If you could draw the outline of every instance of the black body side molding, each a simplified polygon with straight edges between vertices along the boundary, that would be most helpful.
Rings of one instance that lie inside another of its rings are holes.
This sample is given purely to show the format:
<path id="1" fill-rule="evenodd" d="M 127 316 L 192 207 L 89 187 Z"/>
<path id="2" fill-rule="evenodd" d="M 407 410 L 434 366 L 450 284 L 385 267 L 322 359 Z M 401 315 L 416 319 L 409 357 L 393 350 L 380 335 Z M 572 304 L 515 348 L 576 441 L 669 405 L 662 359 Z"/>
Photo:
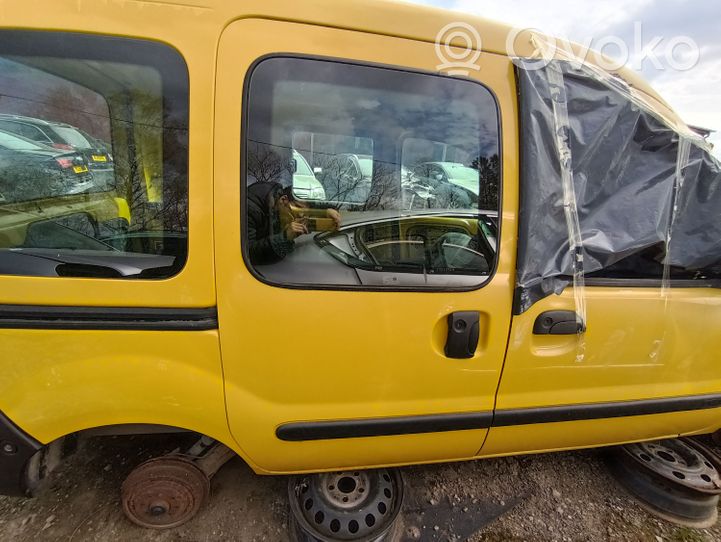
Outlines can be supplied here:
<path id="1" fill-rule="evenodd" d="M 285 423 L 276 428 L 276 437 L 285 441 L 302 441 L 428 433 L 525 425 L 636 416 L 721 408 L 721 394 L 702 395 L 615 402 L 566 405 L 534 408 L 499 410 L 493 412 L 478 412 L 416 416 Z"/>
<path id="2" fill-rule="evenodd" d="M 644 400 L 581 404 L 521 409 L 497 410 L 494 417 L 493 427 L 500 427 L 546 423 L 602 419 L 710 409 L 721 407 L 721 394 L 710 394 L 706 395 L 687 396 Z"/>
<path id="3" fill-rule="evenodd" d="M 169 308 L 57 306 L 22 305 L 0 305 L 0 328 L 27 329 L 99 330 L 142 330 L 161 331 L 165 330 L 184 331 L 197 331 L 218 329 L 217 311 L 215 307 L 207 308 Z"/>
<path id="4" fill-rule="evenodd" d="M 468 413 L 415 416 L 310 422 L 303 422 L 283 424 L 276 429 L 276 435 L 280 440 L 291 441 L 298 441 L 396 435 L 441 432 L 477 429 L 485 429 L 490 427 L 493 418 L 492 412 L 474 412 Z"/>

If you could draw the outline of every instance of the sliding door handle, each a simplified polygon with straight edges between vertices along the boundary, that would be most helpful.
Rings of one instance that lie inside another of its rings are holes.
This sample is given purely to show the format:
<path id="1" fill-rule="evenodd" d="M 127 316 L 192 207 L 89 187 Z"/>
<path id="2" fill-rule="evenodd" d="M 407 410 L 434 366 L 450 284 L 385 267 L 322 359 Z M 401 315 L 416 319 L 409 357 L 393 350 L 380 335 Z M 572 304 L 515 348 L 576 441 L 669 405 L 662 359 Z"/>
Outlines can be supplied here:
<path id="1" fill-rule="evenodd" d="M 574 311 L 562 310 L 547 311 L 542 313 L 536 318 L 533 329 L 533 334 L 538 335 L 565 335 L 578 334 L 585 331 L 585 324 L 578 315 Z"/>
<path id="2" fill-rule="evenodd" d="M 445 347 L 445 355 L 450 358 L 464 359 L 473 357 L 476 350 L 479 338 L 480 313 L 476 311 L 461 311 L 448 314 L 448 330 L 447 341 Z"/>

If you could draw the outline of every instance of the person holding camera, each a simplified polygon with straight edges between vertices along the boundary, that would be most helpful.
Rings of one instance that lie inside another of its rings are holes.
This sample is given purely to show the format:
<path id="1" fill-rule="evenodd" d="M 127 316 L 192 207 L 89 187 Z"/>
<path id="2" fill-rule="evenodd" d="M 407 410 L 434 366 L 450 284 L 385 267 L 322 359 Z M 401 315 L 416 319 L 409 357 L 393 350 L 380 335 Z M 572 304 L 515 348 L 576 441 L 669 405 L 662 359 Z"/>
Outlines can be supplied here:
<path id="1" fill-rule="evenodd" d="M 294 198 L 291 186 L 285 187 L 276 182 L 255 182 L 248 187 L 247 202 L 248 252 L 252 265 L 265 265 L 275 263 L 283 259 L 294 250 L 295 239 L 302 235 L 310 233 L 309 219 L 298 215 L 296 210 L 306 208 L 306 204 Z M 341 215 L 334 209 L 327 209 L 324 215 L 332 221 L 335 230 L 341 226 Z"/>

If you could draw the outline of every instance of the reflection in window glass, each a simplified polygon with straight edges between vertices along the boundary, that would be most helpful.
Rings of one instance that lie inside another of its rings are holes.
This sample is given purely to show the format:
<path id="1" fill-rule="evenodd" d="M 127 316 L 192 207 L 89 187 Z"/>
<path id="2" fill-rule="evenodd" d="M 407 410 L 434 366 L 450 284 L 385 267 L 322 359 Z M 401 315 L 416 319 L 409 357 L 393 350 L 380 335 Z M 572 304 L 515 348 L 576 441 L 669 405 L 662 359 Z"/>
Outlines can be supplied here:
<path id="1" fill-rule="evenodd" d="M 187 71 L 181 57 L 167 46 L 143 41 L 54 33 L 2 31 L 0 43 L 0 274 L 110 278 L 164 278 L 174 275 L 183 267 L 187 254 Z"/>
<path id="2" fill-rule="evenodd" d="M 323 188 L 324 200 L 339 203 L 365 203 L 370 192 L 373 167 L 373 139 L 332 134 L 297 132 L 292 135 L 293 149 L 313 164 L 315 182 L 310 178 L 309 183 L 317 183 Z M 294 194 L 299 193 L 299 183 L 305 180 L 293 177 Z"/>
<path id="3" fill-rule="evenodd" d="M 264 280 L 279 284 L 438 289 L 475 287 L 487 280 L 496 262 L 500 173 L 498 112 L 494 98 L 486 88 L 470 81 L 329 61 L 276 57 L 260 62 L 250 76 L 247 117 L 244 251 L 251 266 Z"/>

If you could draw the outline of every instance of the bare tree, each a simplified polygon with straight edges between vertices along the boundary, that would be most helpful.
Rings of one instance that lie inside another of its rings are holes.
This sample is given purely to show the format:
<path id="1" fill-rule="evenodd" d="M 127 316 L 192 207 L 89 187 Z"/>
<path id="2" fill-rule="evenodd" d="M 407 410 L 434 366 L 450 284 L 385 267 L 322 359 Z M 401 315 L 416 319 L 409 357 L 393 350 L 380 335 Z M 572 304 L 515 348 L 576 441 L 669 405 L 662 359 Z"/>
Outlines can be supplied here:
<path id="1" fill-rule="evenodd" d="M 284 150 L 269 144 L 250 140 L 247 149 L 247 171 L 249 176 L 254 178 L 256 182 L 281 182 L 288 175 L 293 175 L 292 161 L 288 159 L 283 159 L 280 151 Z"/>
<path id="2" fill-rule="evenodd" d="M 472 162 L 471 167 L 479 171 L 480 180 L 479 207 L 483 209 L 498 209 L 499 202 L 500 164 L 499 157 L 496 153 L 489 157 L 480 156 Z"/>

